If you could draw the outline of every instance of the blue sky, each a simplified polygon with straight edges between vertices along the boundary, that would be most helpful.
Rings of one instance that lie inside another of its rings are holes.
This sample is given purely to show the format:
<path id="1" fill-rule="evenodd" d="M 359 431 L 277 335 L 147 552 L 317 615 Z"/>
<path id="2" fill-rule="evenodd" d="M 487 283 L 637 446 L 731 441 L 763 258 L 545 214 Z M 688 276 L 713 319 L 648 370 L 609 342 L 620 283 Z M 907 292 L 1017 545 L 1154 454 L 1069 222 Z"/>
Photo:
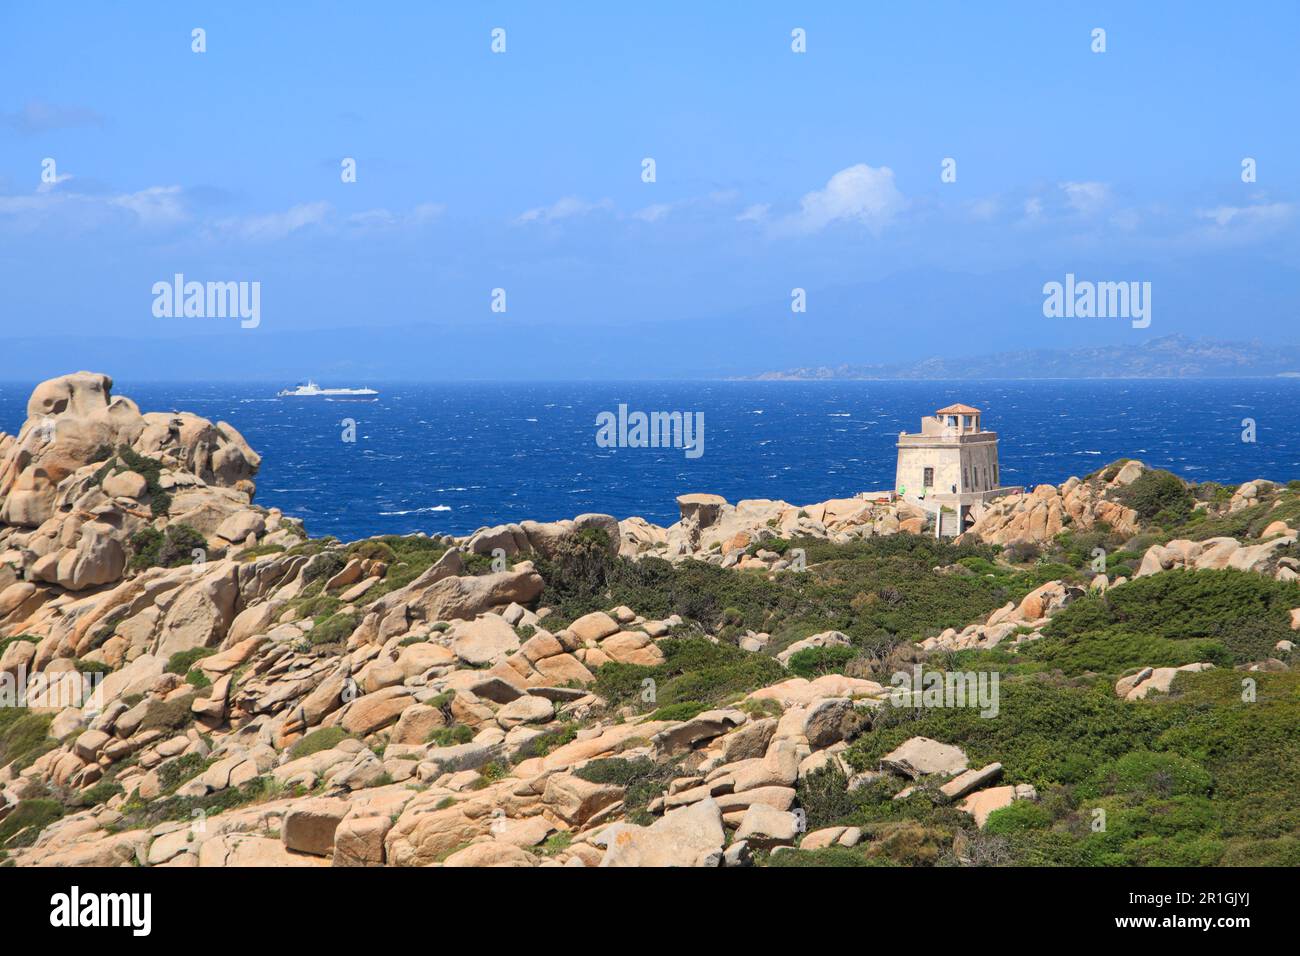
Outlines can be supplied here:
<path id="1" fill-rule="evenodd" d="M 638 337 L 682 337 L 687 352 L 691 329 L 743 339 L 746 322 L 788 325 L 792 348 L 765 347 L 745 356 L 757 371 L 807 361 L 855 363 L 1037 346 L 1111 343 L 1172 333 L 1296 341 L 1300 133 L 1293 116 L 1300 87 L 1300 5 L 953 3 L 734 3 L 653 5 L 481 3 L 67 4 L 55 15 L 37 5 L 0 7 L 0 316 L 6 336 L 107 337 L 138 343 L 216 335 L 249 350 L 311 332 L 310 361 L 341 369 L 367 329 L 410 325 L 429 337 L 456 328 L 455 348 L 483 352 L 531 332 L 529 353 L 503 359 L 502 374 L 541 377 L 581 366 L 575 355 L 590 350 L 597 376 L 707 372 L 708 363 L 657 353 L 651 370 L 638 365 Z M 1155 287 L 1152 327 L 1136 331 L 1123 322 L 1044 319 L 1040 286 L 1069 272 L 1099 280 L 1150 280 Z M 242 330 L 230 320 L 155 318 L 150 287 L 179 271 L 189 279 L 262 283 L 262 325 Z M 27 359 L 0 360 L 0 379 L 33 375 Z M 792 288 L 807 289 L 808 312 L 790 313 Z M 506 289 L 507 314 L 489 311 L 492 288 Z M 340 182 L 342 158 L 357 159 L 357 183 Z M 1258 161 L 1257 182 L 1241 182 L 1242 158 Z M 41 184 L 43 159 L 54 158 L 59 182 Z M 807 53 L 791 52 L 791 29 L 806 30 Z M 191 52 L 192 28 L 206 29 L 207 52 Z M 940 182 L 941 161 L 956 159 L 957 182 Z M 198 368 L 194 349 L 178 349 L 177 368 Z M 506 30 L 506 53 L 491 53 L 491 30 Z M 438 356 L 445 376 L 463 365 L 456 353 Z M 1106 29 L 1106 53 L 1090 51 L 1095 27 Z M 655 159 L 657 182 L 641 182 L 643 158 Z"/>

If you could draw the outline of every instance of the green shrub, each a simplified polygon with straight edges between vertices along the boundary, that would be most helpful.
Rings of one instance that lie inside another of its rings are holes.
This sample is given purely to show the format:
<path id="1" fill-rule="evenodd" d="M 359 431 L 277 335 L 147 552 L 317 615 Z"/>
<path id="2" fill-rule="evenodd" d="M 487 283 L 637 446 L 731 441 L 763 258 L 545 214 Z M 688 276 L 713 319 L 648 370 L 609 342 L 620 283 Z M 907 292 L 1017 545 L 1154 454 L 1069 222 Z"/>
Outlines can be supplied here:
<path id="1" fill-rule="evenodd" d="M 1046 638 L 1031 644 L 1023 656 L 1073 674 L 1091 671 L 1117 675 L 1130 668 L 1144 666 L 1176 666 L 1205 660 L 1225 667 L 1271 657 L 1276 642 L 1291 635 L 1289 609 L 1300 605 L 1300 587 L 1255 573 L 1232 570 L 1179 570 L 1142 577 L 1103 593 L 1084 596 L 1054 616 L 1043 632 Z"/>
<path id="2" fill-rule="evenodd" d="M 0 821 L 0 847 L 11 849 L 30 846 L 45 827 L 61 818 L 64 813 L 64 808 L 58 801 L 47 799 L 26 799 L 20 801 L 10 814 Z"/>
<path id="3" fill-rule="evenodd" d="M 809 774 L 797 782 L 799 803 L 806 816 L 806 827 L 809 832 L 849 820 L 859 808 L 866 794 L 847 791 L 848 780 L 844 773 L 831 764 Z"/>
<path id="4" fill-rule="evenodd" d="M 191 692 L 175 699 L 151 701 L 138 729 L 141 732 L 155 730 L 173 732 L 181 730 L 193 723 L 195 716 L 190 707 L 197 697 L 196 693 Z"/>
<path id="5" fill-rule="evenodd" d="M 454 724 L 450 726 L 434 728 L 429 734 L 425 742 L 438 747 L 443 747 L 466 744 L 472 741 L 475 734 L 471 727 L 461 724 Z"/>
<path id="6" fill-rule="evenodd" d="M 45 753 L 57 746 L 58 742 L 48 737 L 48 730 L 54 715 L 47 713 L 33 713 L 26 708 L 0 707 L 0 768 L 12 762 L 14 770 L 21 771 Z"/>
<path id="7" fill-rule="evenodd" d="M 103 780 L 75 795 L 75 806 L 80 807 L 92 807 L 105 803 L 113 797 L 123 793 L 123 787 L 115 781 L 109 780 Z"/>
<path id="8" fill-rule="evenodd" d="M 377 559 L 387 563 L 387 569 L 383 578 L 367 592 L 366 600 L 371 601 L 410 583 L 442 557 L 448 548 L 437 540 L 416 535 L 404 536 L 390 535 L 357 543 L 349 547 L 348 556 Z"/>
<path id="9" fill-rule="evenodd" d="M 162 531 L 152 527 L 147 527 L 135 533 L 130 540 L 131 559 L 130 566 L 137 570 L 152 567 L 175 567 L 190 563 L 193 559 L 192 551 L 203 551 L 206 557 L 216 557 L 217 553 L 209 554 L 206 538 L 198 531 L 185 523 L 172 523 Z"/>
<path id="10" fill-rule="evenodd" d="M 812 679 L 829 673 L 842 673 L 847 664 L 860 654 L 857 648 L 837 645 L 823 647 L 811 647 L 797 652 L 789 658 L 787 667 L 791 674 L 808 679 Z"/>
<path id="11" fill-rule="evenodd" d="M 566 534 L 558 539 L 548 555 L 535 558 L 535 564 L 545 583 L 542 599 L 544 603 L 563 609 L 561 615 L 570 619 L 608 606 L 601 597 L 606 591 L 610 575 L 618 560 L 611 555 L 609 536 L 603 529 L 588 527 L 574 533 Z"/>
<path id="12" fill-rule="evenodd" d="M 1026 830 L 1043 828 L 1051 823 L 1051 813 L 1037 802 L 1026 800 L 1016 800 L 1009 805 L 994 811 L 990 814 L 985 826 L 985 831 L 990 834 L 1001 835 Z"/>
<path id="13" fill-rule="evenodd" d="M 1099 796 L 1119 794 L 1141 797 L 1168 797 L 1182 795 L 1210 795 L 1213 783 L 1211 774 L 1194 762 L 1176 754 L 1141 751 L 1133 751 L 1100 768 L 1087 786 L 1080 788 L 1081 796 Z"/>
<path id="14" fill-rule="evenodd" d="M 171 795 L 184 783 L 202 773 L 211 765 L 212 761 L 197 753 L 187 753 L 160 764 L 157 771 L 161 795 L 166 796 Z"/>
<path id="15" fill-rule="evenodd" d="M 335 613 L 316 625 L 309 633 L 309 637 L 311 645 L 319 645 L 343 642 L 347 640 L 358 625 L 359 621 L 355 613 Z"/>
<path id="16" fill-rule="evenodd" d="M 345 555 L 335 550 L 317 552 L 307 564 L 303 572 L 303 584 L 311 584 L 319 581 L 323 583 L 343 569 L 346 565 L 347 559 Z"/>
<path id="17" fill-rule="evenodd" d="M 604 758 L 591 761 L 574 771 L 575 775 L 586 781 L 599 784 L 610 784 L 624 788 L 624 814 L 630 822 L 640 825 L 647 825 L 656 819 L 645 810 L 649 803 L 662 795 L 673 778 L 680 775 L 681 771 L 678 764 L 671 762 L 658 763 L 645 757 L 633 759 L 619 758 Z"/>
<path id="18" fill-rule="evenodd" d="M 714 644 L 701 638 L 670 638 L 658 642 L 666 660 L 660 665 L 636 665 L 611 662 L 598 669 L 594 691 L 614 705 L 647 703 L 642 700 L 646 679 L 654 682 L 655 695 L 653 703 L 661 708 L 686 702 L 706 709 L 758 688 L 784 679 L 788 675 L 779 663 L 770 657 L 749 653 L 727 644 Z"/>
<path id="19" fill-rule="evenodd" d="M 1160 517 L 1160 524 L 1175 524 L 1187 518 L 1195 502 L 1194 496 L 1182 480 L 1170 472 L 1157 469 L 1147 469 L 1130 485 L 1119 490 L 1116 495 L 1120 502 L 1134 510 L 1143 521 L 1151 521 Z"/>
<path id="20" fill-rule="evenodd" d="M 562 725 L 558 729 L 545 732 L 524 742 L 513 757 L 513 761 L 517 763 L 536 757 L 544 757 L 554 750 L 571 742 L 575 739 L 579 728 L 576 722 Z"/>
<path id="21" fill-rule="evenodd" d="M 700 713 L 709 709 L 708 705 L 693 701 L 686 701 L 661 707 L 654 712 L 651 718 L 652 720 L 675 721 L 686 721 L 692 719 Z"/>
<path id="22" fill-rule="evenodd" d="M 182 675 L 191 670 L 198 661 L 216 653 L 216 649 L 200 647 L 174 653 L 169 658 L 165 668 L 166 673 Z"/>
<path id="23" fill-rule="evenodd" d="M 332 749 L 349 736 L 341 727 L 335 726 L 316 730 L 306 735 L 295 743 L 290 749 L 290 759 L 297 759 L 326 750 Z"/>
<path id="24" fill-rule="evenodd" d="M 284 552 L 286 549 L 284 545 L 280 544 L 261 544 L 250 548 L 246 548 L 238 552 L 234 557 L 241 562 L 246 562 L 255 560 L 259 558 Z"/>
<path id="25" fill-rule="evenodd" d="M 782 852 L 768 857 L 767 865 L 773 867 L 791 868 L 810 867 L 876 867 L 898 865 L 884 858 L 870 858 L 859 848 L 829 847 L 816 850 L 803 850 Z"/>
<path id="26" fill-rule="evenodd" d="M 41 639 L 35 636 L 28 634 L 20 634 L 8 638 L 0 639 L 0 657 L 4 652 L 12 644 L 23 642 L 35 644 L 39 644 Z"/>

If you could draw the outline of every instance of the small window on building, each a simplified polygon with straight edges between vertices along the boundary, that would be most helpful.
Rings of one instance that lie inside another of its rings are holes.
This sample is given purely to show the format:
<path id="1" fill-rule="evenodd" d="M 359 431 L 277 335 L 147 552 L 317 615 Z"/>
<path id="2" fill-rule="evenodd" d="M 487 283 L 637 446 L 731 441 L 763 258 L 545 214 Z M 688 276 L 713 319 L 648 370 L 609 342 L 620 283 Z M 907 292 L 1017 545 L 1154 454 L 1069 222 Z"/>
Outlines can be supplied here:
<path id="1" fill-rule="evenodd" d="M 958 426 L 958 416 L 954 415 L 948 415 L 948 425 L 954 427 Z"/>
<path id="2" fill-rule="evenodd" d="M 930 467 L 925 467 L 923 473 L 923 486 L 928 488 L 933 486 L 934 482 L 934 468 Z"/>

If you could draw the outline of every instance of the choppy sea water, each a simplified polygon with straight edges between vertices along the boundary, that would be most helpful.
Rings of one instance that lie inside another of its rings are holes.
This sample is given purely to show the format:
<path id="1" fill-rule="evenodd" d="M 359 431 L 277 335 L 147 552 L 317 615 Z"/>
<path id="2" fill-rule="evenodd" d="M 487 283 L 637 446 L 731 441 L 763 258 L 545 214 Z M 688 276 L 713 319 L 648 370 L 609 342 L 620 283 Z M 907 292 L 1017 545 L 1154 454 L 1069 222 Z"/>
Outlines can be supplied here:
<path id="1" fill-rule="evenodd" d="M 235 425 L 263 457 L 256 501 L 304 519 L 310 533 L 352 539 L 383 533 L 466 533 L 481 526 L 526 519 L 551 520 L 588 512 L 643 516 L 660 525 L 677 520 L 676 495 L 707 491 L 729 498 L 778 498 L 800 504 L 892 487 L 898 431 L 916 431 L 921 417 L 957 400 L 983 409 L 985 427 L 999 432 L 1003 484 L 1057 483 L 1123 457 L 1134 457 L 1197 481 L 1300 478 L 1300 379 L 1197 381 L 887 382 L 475 383 L 383 385 L 379 400 L 367 403 L 273 398 L 283 383 L 249 384 L 115 382 L 115 393 L 135 399 L 143 411 L 186 410 Z M 704 412 L 705 454 L 693 459 L 674 449 L 600 448 L 595 440 L 597 414 L 616 411 L 622 402 L 632 411 Z M 0 431 L 17 432 L 33 383 L 0 383 Z M 1244 418 L 1256 422 L 1256 441 L 1242 442 Z M 345 419 L 354 419 L 356 442 L 344 442 Z"/>

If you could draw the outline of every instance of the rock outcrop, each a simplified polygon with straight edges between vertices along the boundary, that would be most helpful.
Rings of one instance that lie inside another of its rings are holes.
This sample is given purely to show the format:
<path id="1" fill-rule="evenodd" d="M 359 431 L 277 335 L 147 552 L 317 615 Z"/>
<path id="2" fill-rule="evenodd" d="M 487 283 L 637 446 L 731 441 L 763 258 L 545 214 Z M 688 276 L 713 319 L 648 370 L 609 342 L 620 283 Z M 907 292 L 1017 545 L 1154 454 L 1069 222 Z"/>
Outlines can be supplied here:
<path id="1" fill-rule="evenodd" d="M 93 591 L 122 581 L 130 561 L 147 561 L 162 546 L 169 527 L 173 531 L 171 560 L 189 564 L 246 545 L 294 542 L 303 537 L 300 529 L 273 510 L 265 511 L 252 504 L 260 459 L 234 427 L 186 413 L 142 413 L 130 399 L 112 396 L 112 379 L 102 374 L 81 372 L 41 382 L 28 401 L 26 421 L 16 436 L 0 435 L 0 593 L 22 580 L 37 586 L 18 602 L 16 590 L 0 606 L 0 624 L 13 624 L 16 616 L 63 594 Z M 140 556 L 142 544 L 153 533 L 150 555 Z"/>
<path id="2" fill-rule="evenodd" d="M 700 620 L 606 601 L 553 609 L 540 568 L 603 540 L 607 555 L 697 560 L 772 574 L 792 568 L 793 555 L 763 550 L 763 542 L 803 535 L 839 542 L 923 529 L 924 515 L 894 500 L 842 499 L 808 507 L 689 494 L 678 500 L 682 519 L 668 529 L 598 514 L 485 528 L 463 537 L 410 537 L 400 558 L 391 540 L 306 541 L 298 523 L 252 504 L 258 458 L 231 427 L 186 415 L 144 416 L 103 377 L 79 372 L 38 386 L 20 436 L 0 436 L 0 677 L 36 677 L 23 702 L 39 727 L 22 756 L 0 766 L 0 824 L 12 820 L 0 849 L 14 865 L 594 867 L 651 866 L 736 867 L 801 852 L 877 852 L 891 840 L 914 846 L 932 837 L 917 821 L 805 830 L 822 788 L 927 811 L 940 806 L 947 829 L 973 833 L 1013 801 L 1038 799 L 1007 753 L 986 757 L 967 742 L 901 735 L 873 751 L 873 734 L 898 731 L 890 708 L 910 703 L 862 671 L 804 672 L 800 651 L 861 647 L 846 633 L 827 629 L 781 646 L 768 633 L 704 633 Z M 1072 482 L 995 504 L 981 521 L 991 538 L 1038 540 L 1064 525 L 1125 527 L 1131 516 L 1106 494 L 1142 474 L 1131 462 L 1106 481 Z M 1086 593 L 1079 576 L 1042 584 L 981 619 L 906 648 L 909 657 L 1038 641 L 1049 619 Z M 1172 541 L 1147 551 L 1140 575 L 1173 568 L 1236 567 L 1284 576 L 1294 535 L 1284 522 L 1260 543 Z M 686 634 L 703 655 L 732 655 L 696 689 L 702 699 L 656 705 L 657 682 L 695 677 L 670 668 Z M 1178 673 L 1210 667 L 1143 668 L 1117 680 L 1115 694 L 1132 701 L 1169 694 Z M 30 811 L 57 796 L 62 815 L 53 820 Z M 145 547 L 179 549 L 175 564 Z"/>

